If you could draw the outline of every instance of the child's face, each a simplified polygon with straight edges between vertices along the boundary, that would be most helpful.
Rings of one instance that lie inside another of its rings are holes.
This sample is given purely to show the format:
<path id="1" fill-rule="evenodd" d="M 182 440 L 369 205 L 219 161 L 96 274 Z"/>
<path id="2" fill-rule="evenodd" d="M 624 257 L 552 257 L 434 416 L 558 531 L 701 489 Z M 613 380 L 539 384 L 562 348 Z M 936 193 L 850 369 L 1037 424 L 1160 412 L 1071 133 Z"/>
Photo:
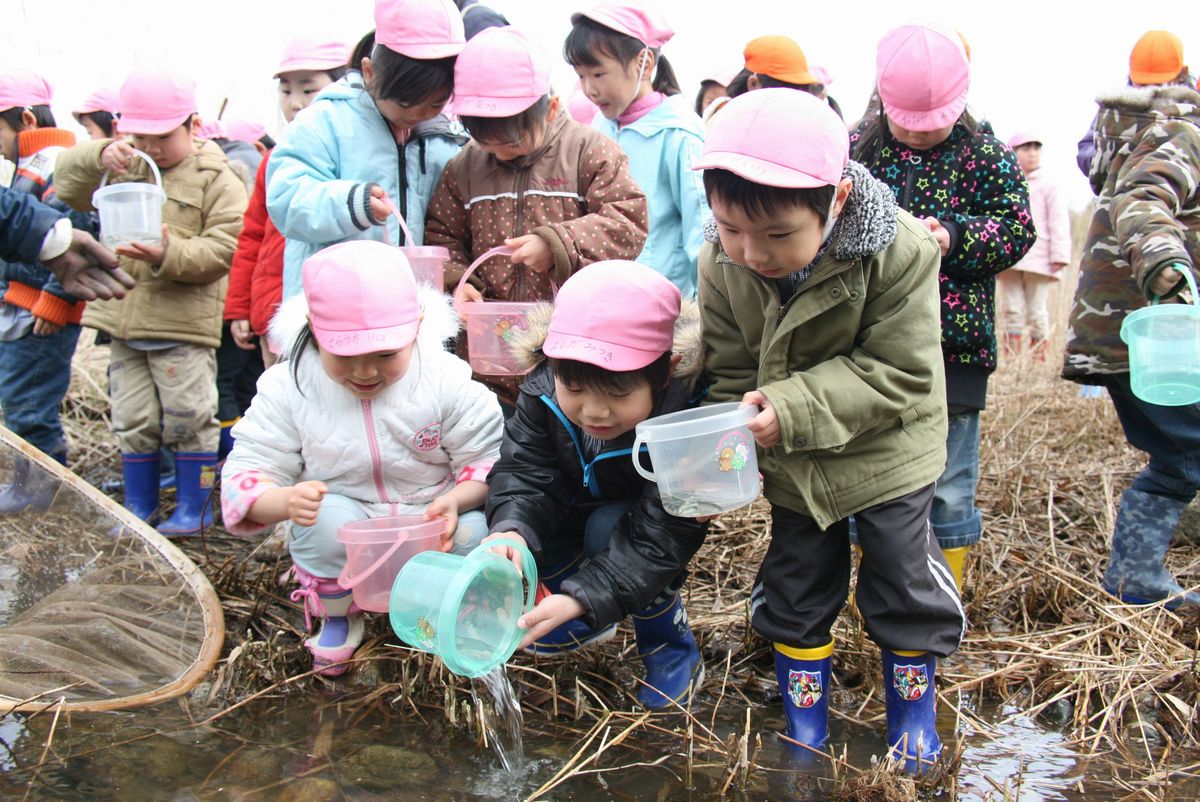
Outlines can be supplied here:
<path id="1" fill-rule="evenodd" d="M 614 57 L 600 53 L 594 54 L 598 64 L 592 65 L 575 65 L 574 70 L 580 81 L 584 93 L 600 110 L 604 117 L 611 120 L 622 114 L 635 98 L 635 94 L 642 94 L 642 83 L 649 84 L 645 77 L 653 73 L 648 51 L 642 50 L 642 55 L 624 66 Z M 639 83 L 639 65 L 644 59 L 643 79 Z"/>
<path id="2" fill-rule="evenodd" d="M 558 111 L 559 101 L 557 97 L 553 97 L 545 118 L 534 130 L 526 130 L 519 141 L 506 143 L 498 143 L 486 142 L 476 139 L 476 144 L 485 152 L 502 162 L 510 162 L 528 155 L 541 147 L 545 140 L 546 130 L 549 124 L 555 117 Z"/>
<path id="3" fill-rule="evenodd" d="M 401 350 L 370 353 L 356 356 L 338 356 L 318 347 L 323 368 L 330 378 L 347 389 L 361 400 L 370 400 L 377 397 L 406 374 L 412 360 L 413 348 L 412 343 Z"/>
<path id="4" fill-rule="evenodd" d="M 1024 173 L 1029 174 L 1040 167 L 1041 145 L 1037 143 L 1027 143 L 1021 145 L 1016 148 L 1016 153 L 1019 165 Z"/>
<path id="5" fill-rule="evenodd" d="M 887 123 L 892 136 L 899 142 L 917 150 L 928 150 L 945 141 L 953 130 L 954 124 L 931 131 L 911 131 L 900 126 L 888 117 Z"/>
<path id="6" fill-rule="evenodd" d="M 10 127 L 7 122 L 0 120 L 0 154 L 9 160 L 15 162 L 18 156 L 18 136 L 21 131 L 36 127 L 36 121 L 31 112 L 23 111 L 21 121 L 21 126 L 18 130 Z"/>
<path id="7" fill-rule="evenodd" d="M 569 420 L 597 440 L 606 441 L 615 439 L 634 429 L 636 425 L 649 417 L 653 408 L 653 397 L 649 384 L 643 383 L 635 390 L 624 395 L 590 388 L 567 386 L 556 375 L 555 380 L 556 397 L 563 412 Z"/>
<path id="8" fill-rule="evenodd" d="M 280 110 L 286 122 L 290 123 L 299 111 L 311 104 L 321 89 L 333 82 L 326 71 L 306 70 L 295 70 L 279 74 L 277 87 Z"/>
<path id="9" fill-rule="evenodd" d="M 806 206 L 792 205 L 784 207 L 772 216 L 750 216 L 739 206 L 727 203 L 722 197 L 714 193 L 710 198 L 710 206 L 717 224 L 721 244 L 727 255 L 736 262 L 747 267 L 766 278 L 778 279 L 809 266 L 822 244 L 825 228 L 816 212 Z M 850 191 L 850 181 L 845 178 L 838 188 L 831 214 L 839 214 Z"/>
<path id="10" fill-rule="evenodd" d="M 132 134 L 132 140 L 134 147 L 150 156 L 158 167 L 163 170 L 170 169 L 182 162 L 196 148 L 193 138 L 193 129 L 197 122 L 195 117 L 188 123 L 178 126 L 169 133 L 160 135 Z"/>
<path id="11" fill-rule="evenodd" d="M 371 95 L 382 116 L 396 129 L 410 129 L 422 122 L 432 119 L 442 112 L 450 99 L 451 93 L 449 89 L 435 91 L 417 103 L 403 104 L 393 100 L 382 99 Z M 364 58 L 362 62 L 362 72 L 367 85 L 371 85 L 375 74 L 369 58 Z"/>

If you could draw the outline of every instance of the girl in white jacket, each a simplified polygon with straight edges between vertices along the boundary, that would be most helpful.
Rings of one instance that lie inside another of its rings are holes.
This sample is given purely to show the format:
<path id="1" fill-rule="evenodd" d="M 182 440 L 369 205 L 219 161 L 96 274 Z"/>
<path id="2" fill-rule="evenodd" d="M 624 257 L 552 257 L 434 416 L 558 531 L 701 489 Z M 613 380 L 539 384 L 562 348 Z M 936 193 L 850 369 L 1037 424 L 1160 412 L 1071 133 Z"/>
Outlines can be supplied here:
<path id="1" fill-rule="evenodd" d="M 390 515 L 418 514 L 447 521 L 442 551 L 466 552 L 488 533 L 481 507 L 487 494 L 486 475 L 499 457 L 503 419 L 495 394 L 471 379 L 470 366 L 442 348 L 457 327 L 444 297 L 432 290 L 419 294 L 406 259 L 398 249 L 374 241 L 351 241 L 324 249 L 303 262 L 303 295 L 285 303 L 271 325 L 274 331 L 307 314 L 306 324 L 292 326 L 294 337 L 280 331 L 280 341 L 291 344 L 285 360 L 262 374 L 252 406 L 234 429 L 235 444 L 222 472 L 222 508 L 225 527 L 234 534 L 253 535 L 284 519 L 292 521 L 291 553 L 300 587 L 291 598 L 304 601 L 307 622 L 315 614 L 321 626 L 305 643 L 322 675 L 340 675 L 364 635 L 361 614 L 337 579 L 347 557 L 336 537 L 339 527 L 354 521 Z"/>

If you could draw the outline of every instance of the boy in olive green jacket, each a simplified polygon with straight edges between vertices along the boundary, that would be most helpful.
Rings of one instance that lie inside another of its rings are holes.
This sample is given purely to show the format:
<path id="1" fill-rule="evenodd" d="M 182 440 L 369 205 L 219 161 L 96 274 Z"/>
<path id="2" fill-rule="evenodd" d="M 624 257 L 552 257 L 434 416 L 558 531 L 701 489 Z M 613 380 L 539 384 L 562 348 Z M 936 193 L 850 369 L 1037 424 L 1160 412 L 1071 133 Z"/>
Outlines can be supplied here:
<path id="1" fill-rule="evenodd" d="M 944 470 L 947 417 L 941 354 L 936 242 L 920 222 L 897 208 L 890 190 L 848 159 L 848 135 L 838 116 L 814 97 L 785 89 L 767 89 L 737 97 L 714 118 L 699 164 L 715 222 L 699 261 L 700 297 L 712 402 L 741 400 L 762 410 L 750 425 L 758 443 L 766 496 L 772 507 L 772 540 L 750 598 L 753 628 L 775 643 L 776 667 L 791 741 L 818 749 L 826 745 L 833 623 L 846 598 L 850 574 L 849 517 L 854 516 L 863 553 L 856 599 L 870 637 L 883 649 L 889 748 L 913 770 L 941 752 L 934 719 L 936 658 L 955 652 L 966 626 L 953 577 L 931 533 L 929 520 L 934 482 Z"/>

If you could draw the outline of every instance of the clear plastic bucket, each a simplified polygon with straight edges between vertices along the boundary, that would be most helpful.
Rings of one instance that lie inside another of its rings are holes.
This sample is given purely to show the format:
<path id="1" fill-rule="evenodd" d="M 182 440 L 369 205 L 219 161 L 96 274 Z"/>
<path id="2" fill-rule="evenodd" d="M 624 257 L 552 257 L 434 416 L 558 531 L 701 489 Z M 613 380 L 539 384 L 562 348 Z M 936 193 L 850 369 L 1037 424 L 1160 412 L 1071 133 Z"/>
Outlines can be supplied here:
<path id="1" fill-rule="evenodd" d="M 438 655 L 452 672 L 465 677 L 480 677 L 510 658 L 525 632 L 516 625 L 520 616 L 532 609 L 537 585 L 537 570 L 532 555 L 516 540 L 500 538 L 479 546 L 466 556 L 437 552 L 426 552 L 415 556 L 403 566 L 391 590 L 389 615 L 391 626 L 401 640 L 415 648 Z M 522 571 L 518 572 L 512 562 L 491 550 L 496 545 L 512 545 L 522 556 Z"/>
<path id="2" fill-rule="evenodd" d="M 402 246 L 400 249 L 408 261 L 415 279 L 419 283 L 424 283 L 433 287 L 439 292 L 445 292 L 444 281 L 444 266 L 449 257 L 449 250 L 440 246 Z"/>
<path id="3" fill-rule="evenodd" d="M 1190 270 L 1182 265 L 1173 265 L 1184 275 L 1192 295 L 1192 303 L 1155 304 L 1137 310 L 1125 317 L 1119 334 L 1128 347 L 1131 390 L 1138 397 L 1148 403 L 1166 406 L 1181 406 L 1200 402 L 1200 309 L 1197 305 L 1197 286 Z"/>
<path id="4" fill-rule="evenodd" d="M 341 586 L 352 590 L 354 601 L 362 609 L 374 612 L 387 612 L 393 583 L 401 569 L 414 555 L 437 548 L 446 526 L 444 520 L 425 521 L 421 516 L 393 516 L 353 522 L 341 527 L 336 538 L 346 549 L 346 563 L 338 578 Z"/>
<path id="5" fill-rule="evenodd" d="M 162 209 L 166 199 L 159 170 L 151 157 L 140 151 L 134 150 L 135 155 L 146 161 L 155 179 L 155 184 L 130 182 L 108 185 L 109 172 L 105 171 L 98 189 L 93 193 L 92 202 L 99 215 L 101 242 L 110 249 L 136 242 L 153 245 L 161 245 Z"/>
<path id="6" fill-rule="evenodd" d="M 459 296 L 469 277 L 478 267 L 491 258 L 512 255 L 512 249 L 502 246 L 488 250 L 472 263 L 464 273 L 454 294 L 456 309 L 463 320 L 467 338 L 468 361 L 475 373 L 491 376 L 511 376 L 522 375 L 528 371 L 509 344 L 515 334 L 528 328 L 527 314 L 537 306 L 539 302 L 462 301 Z"/>
<path id="7" fill-rule="evenodd" d="M 701 407 L 652 418 L 636 425 L 633 452 L 634 466 L 644 478 L 657 483 L 664 508 L 670 514 L 682 517 L 708 516 L 736 509 L 755 501 L 759 494 L 760 488 L 754 438 L 746 426 L 757 414 L 757 409 L 734 402 Z M 645 446 L 656 471 L 647 471 L 641 463 L 641 450 Z"/>

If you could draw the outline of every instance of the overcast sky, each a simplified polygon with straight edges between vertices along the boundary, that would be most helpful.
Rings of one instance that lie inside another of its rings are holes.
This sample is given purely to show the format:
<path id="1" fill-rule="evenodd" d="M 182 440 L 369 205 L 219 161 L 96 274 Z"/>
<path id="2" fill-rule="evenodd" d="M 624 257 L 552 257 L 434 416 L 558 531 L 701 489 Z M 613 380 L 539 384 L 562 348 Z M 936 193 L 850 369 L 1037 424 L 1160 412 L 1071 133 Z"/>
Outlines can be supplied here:
<path id="1" fill-rule="evenodd" d="M 1184 39 L 1186 53 L 1200 47 L 1191 34 L 1200 29 L 1200 11 L 1191 3 L 1138 4 L 1136 25 L 1110 11 L 1135 7 L 1125 3 L 989 3 L 932 0 L 908 6 L 895 2 L 792 3 L 785 0 L 659 0 L 677 35 L 665 48 L 689 97 L 707 72 L 733 72 L 741 67 L 741 49 L 750 38 L 769 33 L 790 35 L 802 46 L 811 63 L 825 67 L 834 77 L 830 90 L 851 120 L 860 114 L 874 82 L 874 48 L 881 35 L 893 26 L 916 20 L 940 21 L 961 30 L 971 45 L 973 66 L 970 108 L 991 120 L 1000 138 L 1027 126 L 1041 132 L 1045 142 L 1044 163 L 1070 190 L 1073 205 L 1083 204 L 1091 194 L 1073 162 L 1075 143 L 1093 116 L 1095 94 L 1125 83 L 1130 47 L 1145 29 L 1170 28 Z M 0 63 L 15 62 L 44 74 L 55 89 L 54 110 L 61 125 L 76 129 L 69 110 L 97 85 L 118 86 L 138 61 L 163 61 L 197 79 L 201 115 L 214 115 L 227 97 L 228 113 L 254 118 L 276 131 L 282 122 L 275 107 L 273 75 L 285 42 L 294 32 L 317 29 L 355 40 L 372 27 L 372 0 L 204 0 L 123 0 L 114 4 L 89 0 L 1 0 Z M 575 76 L 559 55 L 571 12 L 592 4 L 590 0 L 496 0 L 491 4 L 530 32 L 556 57 L 555 88 L 562 93 L 570 90 Z"/>

